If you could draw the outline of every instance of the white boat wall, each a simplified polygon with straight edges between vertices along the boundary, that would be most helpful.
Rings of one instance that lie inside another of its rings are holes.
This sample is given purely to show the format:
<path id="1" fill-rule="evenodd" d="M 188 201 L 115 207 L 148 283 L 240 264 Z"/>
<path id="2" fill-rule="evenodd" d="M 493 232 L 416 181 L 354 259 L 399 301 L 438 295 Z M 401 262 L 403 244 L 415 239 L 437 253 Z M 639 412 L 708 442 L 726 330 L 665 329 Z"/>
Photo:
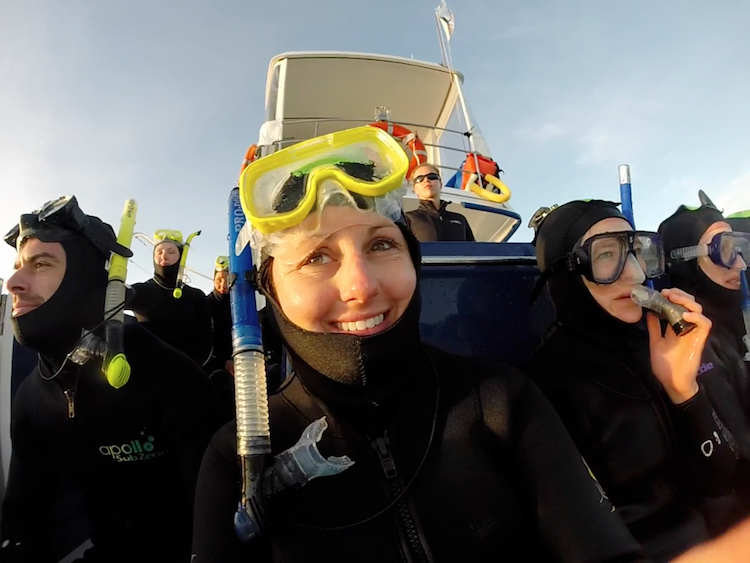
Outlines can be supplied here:
<path id="1" fill-rule="evenodd" d="M 266 87 L 266 120 L 260 130 L 257 150 L 260 156 L 313 137 L 378 121 L 385 121 L 405 127 L 418 136 L 425 146 L 428 161 L 439 168 L 445 184 L 450 185 L 450 178 L 457 172 L 470 151 L 492 157 L 486 142 L 463 99 L 459 85 L 463 80 L 463 75 L 438 64 L 392 56 L 339 52 L 294 52 L 277 55 L 270 61 Z M 448 209 L 466 216 L 478 241 L 499 242 L 508 240 L 518 227 L 521 219 L 508 203 L 497 203 L 460 188 L 460 180 L 458 188 L 444 187 L 441 198 L 449 203 Z M 404 201 L 405 212 L 415 209 L 419 202 L 411 191 Z"/>

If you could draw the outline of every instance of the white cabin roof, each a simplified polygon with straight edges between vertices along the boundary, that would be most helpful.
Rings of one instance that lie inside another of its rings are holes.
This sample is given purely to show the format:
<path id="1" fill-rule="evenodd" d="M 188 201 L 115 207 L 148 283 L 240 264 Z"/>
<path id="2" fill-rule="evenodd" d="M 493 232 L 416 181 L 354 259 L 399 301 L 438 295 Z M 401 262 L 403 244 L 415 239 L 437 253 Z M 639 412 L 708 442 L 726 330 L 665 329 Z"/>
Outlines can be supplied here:
<path id="1" fill-rule="evenodd" d="M 453 76 L 463 79 L 460 74 L 441 65 L 400 57 L 359 53 L 333 52 L 297 52 L 278 55 L 270 61 L 266 92 L 267 120 L 284 120 L 284 139 L 303 139 L 365 124 L 375 120 L 375 108 L 381 105 L 390 109 L 390 121 L 406 124 L 419 124 L 425 127 L 414 127 L 421 138 L 426 138 L 430 132 L 427 128 L 444 126 L 456 102 L 457 94 Z M 322 123 L 317 120 L 338 118 L 335 123 Z M 304 124 L 298 120 L 311 120 Z"/>

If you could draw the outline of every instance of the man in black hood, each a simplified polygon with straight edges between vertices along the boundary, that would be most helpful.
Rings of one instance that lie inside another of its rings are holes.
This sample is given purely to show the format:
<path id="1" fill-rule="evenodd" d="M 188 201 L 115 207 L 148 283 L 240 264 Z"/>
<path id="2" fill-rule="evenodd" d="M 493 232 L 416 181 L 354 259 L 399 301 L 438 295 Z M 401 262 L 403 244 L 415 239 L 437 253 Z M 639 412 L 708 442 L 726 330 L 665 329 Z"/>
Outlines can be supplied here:
<path id="1" fill-rule="evenodd" d="M 203 373 L 195 364 L 167 346 L 137 324 L 124 327 L 124 352 L 132 372 L 125 385 L 114 389 L 103 373 L 107 356 L 94 353 L 105 345 L 105 295 L 107 284 L 106 263 L 112 252 L 129 257 L 131 252 L 117 243 L 112 228 L 98 218 L 83 214 L 74 197 L 53 201 L 37 212 L 23 215 L 4 240 L 19 251 L 13 274 L 6 285 L 13 298 L 12 323 L 17 341 L 39 352 L 39 365 L 20 387 L 12 406 L 11 433 L 13 448 L 6 495 L 3 502 L 0 558 L 5 562 L 52 562 L 53 518 L 44 512 L 51 506 L 60 473 L 81 492 L 92 527 L 93 548 L 87 552 L 85 561 L 114 563 L 127 562 L 185 561 L 190 549 L 193 495 L 200 461 L 208 440 L 220 422 L 217 402 Z"/>
<path id="2" fill-rule="evenodd" d="M 672 284 L 692 294 L 702 304 L 705 315 L 711 319 L 713 326 L 703 357 L 700 379 L 720 415 L 737 439 L 741 455 L 735 486 L 741 499 L 741 514 L 750 512 L 750 377 L 744 357 L 746 350 L 743 340 L 745 330 L 742 314 L 742 293 L 740 289 L 740 277 L 749 257 L 741 254 L 725 256 L 731 262 L 723 265 L 721 255 L 710 251 L 711 242 L 731 234 L 732 228 L 721 212 L 703 195 L 703 203 L 699 208 L 692 209 L 683 205 L 659 226 L 659 230 L 664 242 L 669 272 Z M 719 529 L 725 527 L 720 522 Z"/>
<path id="3" fill-rule="evenodd" d="M 178 277 L 182 255 L 186 250 L 187 246 L 183 244 L 182 235 L 177 231 L 162 230 L 156 233 L 156 243 L 154 247 L 154 277 L 146 282 L 133 284 L 135 296 L 128 304 L 128 308 L 132 310 L 139 322 L 165 342 L 181 351 L 205 368 L 211 359 L 212 351 L 212 324 L 211 313 L 203 292 L 187 285 L 181 286 L 182 294 L 180 298 L 174 297 L 174 291 L 178 284 Z"/>

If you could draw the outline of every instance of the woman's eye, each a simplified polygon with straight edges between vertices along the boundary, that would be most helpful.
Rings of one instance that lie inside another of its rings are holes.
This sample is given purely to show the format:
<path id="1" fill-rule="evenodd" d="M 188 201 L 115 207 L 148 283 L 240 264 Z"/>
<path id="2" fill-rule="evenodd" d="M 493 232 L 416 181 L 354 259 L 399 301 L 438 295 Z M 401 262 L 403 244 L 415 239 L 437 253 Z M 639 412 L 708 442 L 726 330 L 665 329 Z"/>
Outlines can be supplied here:
<path id="1" fill-rule="evenodd" d="M 382 251 L 391 249 L 395 247 L 396 245 L 395 241 L 391 239 L 380 239 L 373 242 L 371 249 L 374 251 Z"/>
<path id="2" fill-rule="evenodd" d="M 331 258 L 323 254 L 313 254 L 305 259 L 303 265 L 322 265 L 331 262 Z"/>
<path id="3" fill-rule="evenodd" d="M 613 256 L 612 252 L 606 251 L 608 252 L 604 252 L 600 253 L 597 257 L 597 260 L 605 260 L 609 259 Z"/>

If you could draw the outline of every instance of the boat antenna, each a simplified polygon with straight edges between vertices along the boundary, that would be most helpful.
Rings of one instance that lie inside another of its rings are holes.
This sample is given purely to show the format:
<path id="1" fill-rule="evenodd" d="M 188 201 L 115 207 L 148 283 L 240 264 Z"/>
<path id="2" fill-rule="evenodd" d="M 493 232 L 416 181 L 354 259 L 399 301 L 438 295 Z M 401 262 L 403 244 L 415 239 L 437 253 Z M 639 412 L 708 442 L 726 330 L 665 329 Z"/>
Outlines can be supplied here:
<path id="1" fill-rule="evenodd" d="M 450 42 L 451 37 L 455 28 L 455 18 L 453 13 L 448 7 L 445 0 L 441 0 L 441 4 L 435 9 L 435 16 L 439 41 L 443 63 L 448 69 L 456 89 L 458 98 L 462 108 L 463 120 L 459 114 L 459 125 L 465 125 L 465 131 L 464 135 L 467 137 L 471 156 L 474 160 L 475 170 L 480 171 L 475 144 L 473 137 L 473 127 L 464 96 L 461 81 L 457 73 L 453 70 Z"/>

